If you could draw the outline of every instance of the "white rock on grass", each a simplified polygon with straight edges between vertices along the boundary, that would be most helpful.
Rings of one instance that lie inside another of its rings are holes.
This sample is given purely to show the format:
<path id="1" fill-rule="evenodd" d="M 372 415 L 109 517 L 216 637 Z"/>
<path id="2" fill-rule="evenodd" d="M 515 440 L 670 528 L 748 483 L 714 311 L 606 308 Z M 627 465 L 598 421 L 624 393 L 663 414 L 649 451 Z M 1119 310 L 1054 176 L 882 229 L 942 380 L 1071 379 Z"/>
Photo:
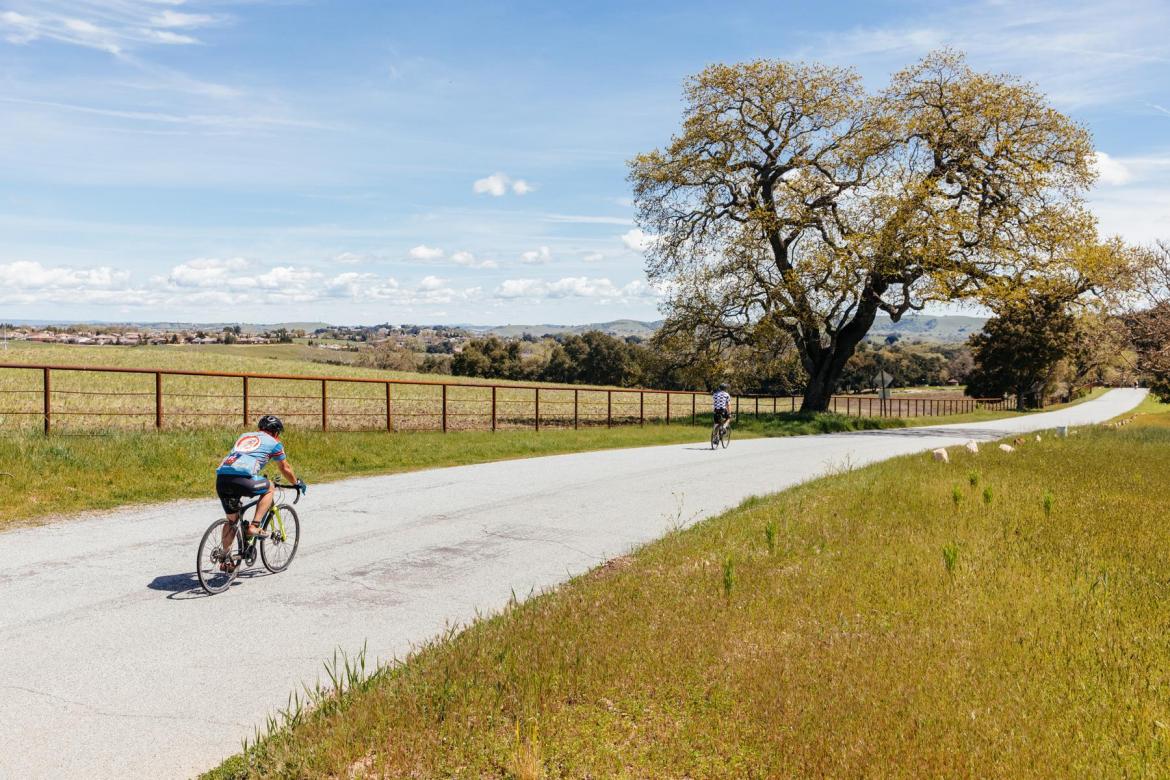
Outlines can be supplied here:
<path id="1" fill-rule="evenodd" d="M 1037 442 L 1041 442 L 1042 441 L 1042 437 L 1038 434 L 1034 437 Z"/>
<path id="2" fill-rule="evenodd" d="M 964 445 L 964 448 L 974 454 L 978 454 L 979 450 L 978 442 L 971 440 Z"/>
<path id="3" fill-rule="evenodd" d="M 1007 453 L 1014 452 L 1015 448 L 1008 444 L 1000 444 L 999 447 L 1000 450 Z"/>
<path id="4" fill-rule="evenodd" d="M 932 454 L 934 461 L 940 461 L 944 463 L 949 463 L 949 458 L 948 451 L 944 448 L 941 448 L 933 450 Z"/>

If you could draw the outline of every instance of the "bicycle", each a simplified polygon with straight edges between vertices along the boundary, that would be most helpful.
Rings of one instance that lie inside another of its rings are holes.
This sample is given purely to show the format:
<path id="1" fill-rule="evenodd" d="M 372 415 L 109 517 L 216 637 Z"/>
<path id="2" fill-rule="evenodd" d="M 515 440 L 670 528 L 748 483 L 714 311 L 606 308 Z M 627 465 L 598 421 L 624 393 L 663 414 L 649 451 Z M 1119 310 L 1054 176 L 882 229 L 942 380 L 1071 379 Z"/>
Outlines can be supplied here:
<path id="1" fill-rule="evenodd" d="M 731 439 L 731 426 L 732 420 L 729 416 L 725 423 L 721 424 L 718 421 L 713 424 L 711 435 L 711 449 L 716 450 L 721 446 L 727 448 Z"/>
<path id="2" fill-rule="evenodd" d="M 298 548 L 300 530 L 299 517 L 291 504 L 281 502 L 284 490 L 293 489 L 297 494 L 292 504 L 298 503 L 302 493 L 297 485 L 274 483 L 278 491 L 275 501 L 260 526 L 263 531 L 272 531 L 268 537 L 247 536 L 245 529 L 249 523 L 243 518 L 246 511 L 257 506 L 263 496 L 258 497 L 238 509 L 236 522 L 229 521 L 225 518 L 215 521 L 204 534 L 198 548 L 196 570 L 200 584 L 209 595 L 215 595 L 227 589 L 243 570 L 255 563 L 258 547 L 259 555 L 265 567 L 274 574 L 287 570 Z M 223 525 L 234 525 L 235 550 L 223 550 Z M 229 564 L 229 569 L 225 570 L 224 563 Z"/>

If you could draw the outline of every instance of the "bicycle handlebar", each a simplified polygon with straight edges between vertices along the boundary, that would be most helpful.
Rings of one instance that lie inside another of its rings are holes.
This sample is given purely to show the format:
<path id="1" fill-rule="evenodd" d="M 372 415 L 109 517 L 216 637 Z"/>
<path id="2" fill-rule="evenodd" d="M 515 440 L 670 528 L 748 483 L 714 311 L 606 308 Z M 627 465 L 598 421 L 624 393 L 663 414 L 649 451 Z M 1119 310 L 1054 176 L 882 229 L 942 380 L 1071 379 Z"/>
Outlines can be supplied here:
<path id="1" fill-rule="evenodd" d="M 296 493 L 296 497 L 294 500 L 294 505 L 298 503 L 301 496 L 303 495 L 299 485 L 295 484 L 289 484 L 277 482 L 274 481 L 274 486 L 278 488 L 287 489 L 293 489 Z"/>

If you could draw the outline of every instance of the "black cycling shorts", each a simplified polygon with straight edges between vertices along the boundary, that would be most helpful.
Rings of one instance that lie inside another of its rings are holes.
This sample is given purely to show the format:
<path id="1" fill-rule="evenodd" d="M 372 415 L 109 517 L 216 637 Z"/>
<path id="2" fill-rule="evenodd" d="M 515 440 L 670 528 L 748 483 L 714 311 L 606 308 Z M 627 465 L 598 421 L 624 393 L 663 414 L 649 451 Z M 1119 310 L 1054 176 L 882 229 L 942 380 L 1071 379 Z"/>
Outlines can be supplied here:
<path id="1" fill-rule="evenodd" d="M 714 409 L 714 421 L 717 423 L 725 422 L 730 419 L 730 412 L 726 409 Z"/>
<path id="2" fill-rule="evenodd" d="M 240 499 L 244 497 L 256 497 L 266 494 L 270 487 L 270 482 L 267 478 L 225 474 L 217 474 L 216 483 L 216 492 L 226 513 L 231 514 L 238 512 L 241 505 Z"/>

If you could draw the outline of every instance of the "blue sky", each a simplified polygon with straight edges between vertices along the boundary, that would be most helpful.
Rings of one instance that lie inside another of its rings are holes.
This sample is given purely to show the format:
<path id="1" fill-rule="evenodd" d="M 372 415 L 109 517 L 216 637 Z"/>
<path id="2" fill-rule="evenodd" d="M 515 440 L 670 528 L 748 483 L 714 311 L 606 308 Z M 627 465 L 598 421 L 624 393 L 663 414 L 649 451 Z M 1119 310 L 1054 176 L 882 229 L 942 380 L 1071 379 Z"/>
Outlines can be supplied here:
<path id="1" fill-rule="evenodd" d="M 664 143 L 679 123 L 682 81 L 708 64 L 764 57 L 813 60 L 856 66 L 873 89 L 931 49 L 948 45 L 965 50 L 975 68 L 1021 74 L 1094 134 L 1102 177 L 1090 198 L 1103 230 L 1140 243 L 1170 237 L 1170 4 L 1163 2 L 777 2 L 405 3 L 359 0 L 0 0 L 0 318 L 132 320 L 535 323 L 658 317 L 654 292 L 645 282 L 625 177 L 625 159 Z"/>

